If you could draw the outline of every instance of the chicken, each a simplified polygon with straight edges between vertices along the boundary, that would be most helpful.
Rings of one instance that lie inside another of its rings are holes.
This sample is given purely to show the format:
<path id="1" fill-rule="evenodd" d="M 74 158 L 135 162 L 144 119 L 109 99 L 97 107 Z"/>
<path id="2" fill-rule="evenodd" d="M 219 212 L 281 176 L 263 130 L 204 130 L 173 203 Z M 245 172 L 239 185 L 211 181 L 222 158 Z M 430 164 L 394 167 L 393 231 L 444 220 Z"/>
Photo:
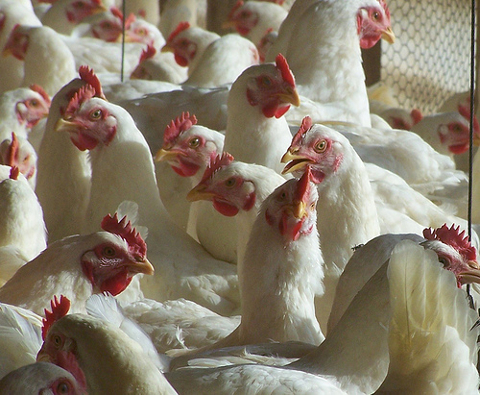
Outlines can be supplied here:
<path id="1" fill-rule="evenodd" d="M 346 138 L 333 132 L 337 138 L 332 139 L 332 135 L 325 126 L 311 124 L 311 119 L 306 117 L 294 138 L 290 147 L 282 158 L 282 162 L 289 162 L 285 167 L 284 172 L 291 172 L 303 168 L 308 164 L 318 163 L 319 167 L 313 165 L 312 170 L 313 178 L 319 190 L 319 207 L 317 225 L 322 246 L 322 251 L 325 262 L 325 293 L 317 303 L 317 315 L 322 329 L 326 334 L 326 325 L 333 301 L 337 282 L 345 266 L 353 253 L 352 248 L 367 241 L 380 234 L 380 227 L 373 193 L 364 164 L 348 142 Z M 307 154 L 304 147 L 309 147 Z"/>
<path id="2" fill-rule="evenodd" d="M 129 394 L 133 393 L 154 394 L 176 394 L 162 374 L 146 355 L 141 347 L 123 332 L 109 323 L 81 314 L 68 314 L 60 318 L 59 315 L 49 322 L 44 343 L 37 357 L 38 361 L 52 362 L 71 372 L 77 379 L 86 384 L 89 393 L 116 394 Z"/>
<path id="3" fill-rule="evenodd" d="M 441 265 L 437 263 L 433 254 L 428 254 L 418 246 L 405 244 L 397 246 L 393 252 L 388 270 L 392 316 L 389 328 L 389 343 L 390 363 L 387 377 L 376 393 L 414 393 L 435 391 L 441 393 L 476 393 L 478 386 L 478 372 L 476 368 L 477 357 L 478 315 L 467 305 L 464 292 L 455 287 L 455 277 L 450 273 L 442 269 Z M 416 292 L 421 286 L 426 292 Z"/>
<path id="4" fill-rule="evenodd" d="M 288 13 L 284 8 L 279 5 L 262 1 L 249 1 L 245 3 L 241 0 L 239 0 L 232 9 L 227 20 L 221 25 L 225 28 L 230 27 L 234 28 L 240 35 L 244 36 L 253 42 L 257 47 L 267 31 L 272 30 L 277 31 Z"/>
<path id="5" fill-rule="evenodd" d="M 280 160 L 291 140 L 291 133 L 284 115 L 292 105 L 299 106 L 299 98 L 295 86 L 295 79 L 283 55 L 278 55 L 275 64 L 271 63 L 248 67 L 233 83 L 228 96 L 227 107 L 227 125 L 225 133 L 224 150 L 240 161 L 259 164 L 273 169 L 280 173 L 282 168 Z"/>
<path id="6" fill-rule="evenodd" d="M 286 182 L 274 190 L 263 202 L 256 220 L 252 227 L 243 262 L 238 268 L 242 305 L 241 323 L 229 336 L 212 345 L 204 347 L 200 351 L 239 345 L 253 344 L 270 341 L 301 341 L 318 345 L 324 338 L 315 316 L 314 296 L 323 293 L 323 262 L 315 224 L 316 218 L 316 203 L 318 195 L 315 185 L 310 182 L 310 173 L 308 169 L 299 180 L 293 179 Z M 192 353 L 188 353 L 186 357 L 191 358 Z M 174 359 L 171 364 L 179 364 Z"/>
<path id="7" fill-rule="evenodd" d="M 395 41 L 391 27 L 389 11 L 384 0 L 357 0 L 355 1 L 318 1 L 309 6 L 297 19 L 289 37 L 287 46 L 283 53 L 289 63 L 297 82 L 299 93 L 317 103 L 317 114 L 310 114 L 315 121 L 335 120 L 352 122 L 364 126 L 371 126 L 368 98 L 365 83 L 365 77 L 361 59 L 361 48 L 371 48 L 382 36 L 389 42 Z M 284 40 L 280 28 L 278 40 Z M 273 53 L 267 56 L 267 61 L 272 58 Z M 270 51 L 277 51 L 275 44 Z M 297 116 L 298 121 L 303 117 Z M 288 16 L 284 23 L 288 21 Z"/>
<path id="8" fill-rule="evenodd" d="M 380 102 L 369 99 L 370 113 L 378 115 L 386 121 L 392 128 L 397 129 L 410 130 L 418 123 L 422 120 L 423 116 L 420 110 L 416 109 L 409 111 L 399 107 L 393 107 Z"/>
<path id="9" fill-rule="evenodd" d="M 20 1 L 12 0 L 3 0 L 0 5 L 1 22 L 0 31 L 0 49 L 3 49 L 11 32 L 17 24 L 33 26 L 42 26 L 41 22 L 36 16 L 31 8 L 31 4 L 26 5 Z M 0 72 L 2 76 L 0 83 L 0 92 L 3 92 L 15 89 L 20 86 L 23 79 L 23 65 L 22 61 L 14 57 L 0 57 Z"/>
<path id="10" fill-rule="evenodd" d="M 387 276 L 390 263 L 396 259 L 394 246 L 409 242 L 422 245 L 426 249 L 433 250 L 436 254 L 427 251 L 424 257 L 420 248 L 413 248 L 414 252 L 399 253 L 405 275 L 417 277 L 417 281 L 410 281 L 407 286 L 411 287 L 408 291 L 404 288 L 401 295 L 396 296 L 397 300 L 405 300 L 402 295 L 414 294 L 415 290 L 432 303 L 437 303 L 438 294 L 428 289 L 429 277 L 424 273 L 433 261 L 436 271 L 440 263 L 446 269 L 454 274 L 450 287 L 456 288 L 456 283 L 478 282 L 479 266 L 476 260 L 476 252 L 462 233 L 458 233 L 458 227 L 448 228 L 446 226 L 435 230 L 427 229 L 424 233 L 427 239 L 423 239 L 416 235 L 396 235 L 388 234 L 377 237 L 355 252 L 355 267 L 349 268 L 347 279 L 356 282 L 359 277 L 368 277 L 368 271 L 373 276 L 357 288 L 353 285 L 348 291 L 353 299 L 340 320 L 330 331 L 325 341 L 312 353 L 296 362 L 292 363 L 290 367 L 325 376 L 335 375 L 343 390 L 349 393 L 370 393 L 377 389 L 387 375 L 389 356 L 388 332 L 391 315 L 392 300 L 389 295 L 393 280 Z M 408 313 L 412 318 L 421 314 L 423 305 L 419 304 L 417 309 Z M 434 313 L 428 319 L 441 318 L 449 321 L 449 316 L 438 316 Z M 467 303 L 464 291 L 459 289 L 458 292 L 463 293 L 463 303 Z M 346 351 L 342 355 L 338 353 L 339 347 Z M 445 303 L 452 303 L 451 299 L 446 298 Z M 436 358 L 436 351 L 429 358 Z M 337 305 L 331 310 L 336 312 Z M 408 332 L 402 336 L 408 337 Z"/>
<path id="11" fill-rule="evenodd" d="M 188 78 L 184 83 L 188 85 L 203 87 L 215 87 L 233 83 L 242 72 L 250 66 L 259 64 L 259 56 L 258 51 L 255 46 L 251 41 L 236 34 L 228 34 L 214 41 L 206 48 L 193 69 L 189 66 Z"/>
<path id="12" fill-rule="evenodd" d="M 41 21 L 44 26 L 47 26 L 59 33 L 69 35 L 77 24 L 78 24 L 85 18 L 96 13 L 102 12 L 106 10 L 101 0 L 59 0 L 54 2 L 47 12 L 43 16 Z"/>
<path id="13" fill-rule="evenodd" d="M 373 393 L 383 382 L 387 385 L 404 372 L 397 362 L 402 355 L 402 349 L 407 348 L 415 355 L 422 355 L 420 359 L 408 358 L 403 365 L 409 367 L 421 386 L 428 380 L 431 386 L 438 386 L 443 389 L 442 379 L 451 384 L 453 393 L 462 388 L 469 387 L 464 393 L 475 393 L 479 375 L 475 370 L 478 328 L 473 327 L 478 316 L 469 307 L 463 290 L 456 288 L 456 281 L 478 281 L 478 270 L 470 266 L 469 251 L 463 250 L 464 242 L 454 238 L 449 240 L 453 249 L 442 242 L 436 241 L 430 245 L 438 255 L 428 251 L 408 240 L 399 243 L 387 261 L 358 294 L 340 323 L 342 330 L 337 327 L 315 351 L 282 368 L 272 366 L 242 365 L 217 369 L 190 369 L 174 371 L 166 375 L 168 379 L 179 393 L 230 393 L 237 388 L 248 388 L 251 394 L 287 390 L 297 393 L 326 393 L 325 386 L 336 393 Z M 469 379 L 464 382 L 456 368 L 432 369 L 430 375 L 426 375 L 422 367 L 436 362 L 440 354 L 442 359 L 442 366 L 460 366 L 467 372 Z M 430 335 L 438 340 L 432 343 L 414 342 L 400 346 L 402 339 L 413 339 L 410 331 L 418 331 L 418 336 Z M 439 268 L 445 257 L 458 257 L 459 252 L 463 255 L 458 266 L 445 266 L 453 275 Z M 440 351 L 445 347 L 450 348 L 455 343 L 459 350 L 448 354 Z M 419 326 L 431 322 L 431 332 L 422 330 Z M 446 325 L 450 326 L 448 340 L 442 340 Z M 403 378 L 398 384 L 408 387 L 410 383 L 409 378 Z M 466 314 L 451 314 L 456 307 Z M 398 323 L 406 321 L 410 322 L 409 327 Z M 388 367 L 389 354 L 394 362 Z M 412 276 L 415 280 L 405 281 Z M 396 235 L 383 235 L 388 238 Z M 392 340 L 389 344 L 388 335 Z"/>
<path id="14" fill-rule="evenodd" d="M 123 28 L 123 19 L 124 17 L 121 11 L 117 7 L 113 7 L 109 10 L 101 12 L 84 18 L 79 24 L 75 26 L 70 35 L 74 37 L 94 37 L 109 42 L 114 42 L 122 40 Z M 125 21 L 125 28 L 128 29 L 131 17 L 129 16 Z"/>
<path id="15" fill-rule="evenodd" d="M 207 0 L 167 0 L 162 4 L 161 17 L 159 27 L 165 37 L 171 34 L 181 22 L 187 22 L 192 26 L 205 28 L 206 26 Z"/>
<path id="16" fill-rule="evenodd" d="M 136 202 L 139 208 L 139 223 L 148 227 L 149 255 L 156 269 L 157 275 L 150 281 L 142 280 L 142 289 L 147 297 L 162 301 L 168 299 L 183 297 L 197 302 L 218 312 L 229 314 L 238 307 L 238 292 L 236 288 L 237 281 L 235 266 L 212 258 L 202 247 L 171 222 L 160 199 L 155 179 L 154 165 L 149 146 L 128 112 L 122 108 L 94 96 L 96 90 L 88 85 L 78 91 L 68 105 L 63 116 L 57 124 L 56 129 L 69 133 L 72 143 L 80 150 L 88 149 L 92 168 L 92 183 L 90 197 L 83 228 L 85 232 L 95 230 L 103 212 L 113 211 L 124 199 Z"/>
<path id="17" fill-rule="evenodd" d="M 195 115 L 185 112 L 168 124 L 163 134 L 163 147 L 155 154 L 155 168 L 158 187 L 163 204 L 174 221 L 185 230 L 187 229 L 190 208 L 190 204 L 184 199 L 178 199 L 179 195 L 185 197 L 188 192 L 200 179 L 210 160 L 223 150 L 224 135 L 216 131 L 198 125 Z"/>
<path id="18" fill-rule="evenodd" d="M 120 305 L 118 300 L 108 293 L 94 294 L 86 301 L 86 309 L 89 316 L 97 318 L 114 326 L 120 329 L 139 344 L 147 355 L 161 372 L 168 371 L 170 360 L 165 354 L 159 354 L 156 349 L 151 338 L 138 324 L 125 315 L 124 310 Z"/>
<path id="19" fill-rule="evenodd" d="M 173 54 L 166 52 L 161 52 L 157 54 L 155 48 L 149 45 L 142 53 L 138 64 L 130 75 L 130 79 L 156 80 L 170 82 L 174 84 L 179 84 L 183 82 L 187 79 L 187 73 L 185 68 L 178 65 L 177 64 L 174 59 Z"/>
<path id="20" fill-rule="evenodd" d="M 24 366 L 10 373 L 0 381 L 0 393 L 22 395 L 28 395 L 36 393 L 41 394 L 47 393 L 58 394 L 64 393 L 74 395 L 81 395 L 86 393 L 86 389 L 78 382 L 73 375 L 64 369 L 54 364 L 43 362 L 36 363 Z"/>
<path id="21" fill-rule="evenodd" d="M 12 132 L 12 137 L 4 140 L 0 143 L 0 164 L 12 167 L 17 167 L 28 181 L 31 188 L 35 191 L 36 179 L 36 175 L 37 155 L 33 147 L 25 137 L 16 137 L 15 133 Z"/>
<path id="22" fill-rule="evenodd" d="M 454 112 L 449 112 L 433 114 L 429 116 L 425 116 L 420 122 L 412 127 L 411 131 L 418 134 L 436 150 L 440 153 L 449 156 L 455 160 L 457 169 L 458 167 L 457 156 L 460 156 L 468 151 L 470 142 L 470 116 L 469 112 L 459 111 Z M 480 134 L 480 127 L 475 116 L 473 127 L 473 132 L 477 139 Z M 461 170 L 465 171 L 468 169 L 464 166 Z"/>
<path id="23" fill-rule="evenodd" d="M 146 257 L 146 243 L 125 218 L 120 221 L 115 217 L 107 216 L 102 221 L 103 231 L 92 233 L 88 235 L 74 235 L 50 244 L 42 253 L 19 269 L 11 279 L 0 288 L 0 301 L 29 309 L 38 314 L 43 314 L 43 310 L 48 306 L 53 295 L 61 293 L 67 296 L 72 302 L 72 312 L 85 312 L 85 302 L 93 293 L 107 291 L 115 295 L 122 293 L 137 273 L 153 274 L 154 269 Z"/>
<path id="24" fill-rule="evenodd" d="M 206 200 L 211 201 L 215 210 L 227 217 L 234 216 L 237 229 L 236 249 L 236 261 L 238 274 L 242 271 L 241 267 L 244 260 L 245 251 L 252 227 L 262 203 L 273 191 L 277 187 L 284 183 L 285 179 L 273 170 L 267 167 L 233 160 L 232 156 L 224 152 L 221 157 L 217 157 L 208 167 L 199 183 L 186 196 L 189 201 Z M 225 235 L 222 231 L 222 238 L 232 238 L 232 234 Z M 216 238 L 220 237 L 220 233 Z"/>
<path id="25" fill-rule="evenodd" d="M 36 193 L 43 208 L 45 221 L 49 234 L 49 243 L 80 232 L 88 203 L 88 197 L 90 193 L 90 183 L 91 172 L 86 153 L 77 149 L 72 145 L 68 136 L 55 132 L 55 126 L 75 92 L 82 86 L 88 83 L 99 88 L 98 94 L 102 95 L 99 84 L 92 80 L 92 75 L 88 68 L 84 67 L 80 69 L 80 79 L 75 79 L 67 84 L 53 97 L 51 109 L 48 117 L 44 135 L 38 153 L 38 160 Z"/>
<path id="26" fill-rule="evenodd" d="M 38 85 L 33 85 L 28 88 L 19 88 L 2 93 L 0 97 L 0 117 L 2 120 L 0 131 L 0 141 L 10 136 L 13 131 L 18 136 L 27 138 L 31 130 L 40 120 L 48 115 L 51 102 L 47 93 Z"/>
<path id="27" fill-rule="evenodd" d="M 35 84 L 41 85 L 48 95 L 53 96 L 65 84 L 75 77 L 75 61 L 73 55 L 57 33 L 52 29 L 46 26 L 34 27 L 19 25 L 12 30 L 3 50 L 3 54 L 10 53 L 18 59 L 23 60 L 24 77 L 21 86 L 28 86 Z"/>
<path id="28" fill-rule="evenodd" d="M 18 168 L 1 165 L 0 170 L 0 209 L 2 213 L 0 217 L 0 265 L 1 269 L 0 284 L 2 285 L 11 278 L 18 268 L 28 261 L 33 259 L 46 248 L 47 238 L 42 209 L 35 194 L 24 177 L 20 175 Z"/>
<path id="29" fill-rule="evenodd" d="M 203 54 L 205 50 L 211 43 L 220 38 L 218 34 L 195 26 L 191 27 L 190 23 L 186 22 L 180 22 L 178 25 L 169 35 L 164 46 L 161 50 L 164 52 L 169 51 L 174 53 L 175 59 L 179 65 L 184 67 L 188 66 L 188 76 L 192 73 Z"/>

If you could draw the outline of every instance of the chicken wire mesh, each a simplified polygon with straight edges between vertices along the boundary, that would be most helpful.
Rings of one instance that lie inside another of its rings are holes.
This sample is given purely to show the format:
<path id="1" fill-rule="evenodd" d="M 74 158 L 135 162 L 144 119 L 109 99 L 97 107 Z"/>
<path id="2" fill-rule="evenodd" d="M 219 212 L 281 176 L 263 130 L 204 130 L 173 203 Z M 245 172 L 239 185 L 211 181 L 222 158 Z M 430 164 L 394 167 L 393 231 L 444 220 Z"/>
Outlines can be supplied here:
<path id="1" fill-rule="evenodd" d="M 392 26 L 396 36 L 396 41 L 392 46 L 382 42 L 381 69 L 381 80 L 391 87 L 401 107 L 408 108 L 418 108 L 426 114 L 434 112 L 453 93 L 470 90 L 471 2 L 467 0 L 414 0 L 410 1 L 400 0 L 387 0 L 391 14 Z"/>

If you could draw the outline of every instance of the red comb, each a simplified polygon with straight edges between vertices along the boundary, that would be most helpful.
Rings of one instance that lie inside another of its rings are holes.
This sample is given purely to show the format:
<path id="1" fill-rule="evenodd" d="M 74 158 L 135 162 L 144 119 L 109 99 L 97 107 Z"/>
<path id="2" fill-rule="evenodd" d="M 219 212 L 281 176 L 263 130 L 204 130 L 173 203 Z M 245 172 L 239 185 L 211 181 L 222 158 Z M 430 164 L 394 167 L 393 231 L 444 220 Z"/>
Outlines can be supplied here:
<path id="1" fill-rule="evenodd" d="M 310 191 L 311 186 L 310 188 L 311 171 L 310 166 L 306 165 L 305 171 L 302 176 L 298 181 L 297 183 L 297 187 L 295 193 L 295 199 L 299 201 L 304 201 L 305 199 L 308 195 Z"/>
<path id="2" fill-rule="evenodd" d="M 292 145 L 299 145 L 300 141 L 307 132 L 311 129 L 312 125 L 312 121 L 310 117 L 306 116 L 302 119 L 302 123 L 299 129 L 293 138 L 291 146 Z"/>
<path id="3" fill-rule="evenodd" d="M 276 62 L 276 66 L 280 71 L 282 75 L 283 80 L 289 84 L 294 88 L 295 88 L 295 82 L 293 74 L 290 69 L 286 59 L 282 54 L 278 54 L 276 57 L 275 62 Z"/>
<path id="4" fill-rule="evenodd" d="M 236 4 L 233 7 L 230 12 L 228 16 L 228 20 L 232 20 L 235 13 L 238 9 L 244 5 L 244 2 L 242 0 L 238 0 Z"/>
<path id="5" fill-rule="evenodd" d="M 166 128 L 164 132 L 164 148 L 171 147 L 175 142 L 178 137 L 181 133 L 186 131 L 196 124 L 197 120 L 194 114 L 190 116 L 189 112 L 182 112 L 182 114 L 174 120 L 172 120 Z"/>
<path id="6" fill-rule="evenodd" d="M 125 28 L 128 29 L 129 29 L 131 24 L 136 21 L 136 15 L 132 13 L 130 13 L 126 19 L 125 22 Z"/>
<path id="7" fill-rule="evenodd" d="M 167 43 L 171 43 L 176 36 L 181 32 L 190 28 L 190 23 L 187 21 L 181 21 L 177 26 L 173 32 L 172 30 L 172 32 L 167 39 Z"/>
<path id="8" fill-rule="evenodd" d="M 455 227 L 453 224 L 449 229 L 445 223 L 442 227 L 432 230 L 432 228 L 428 228 L 424 229 L 423 234 L 424 237 L 429 240 L 438 240 L 444 243 L 449 245 L 454 248 L 463 256 L 467 259 L 472 260 L 476 260 L 476 251 L 475 247 L 471 245 L 470 241 L 468 240 L 468 236 L 465 235 L 465 231 L 459 232 L 460 226 Z"/>
<path id="9" fill-rule="evenodd" d="M 142 51 L 139 62 L 140 63 L 155 56 L 156 52 L 156 50 L 152 45 L 148 45 L 147 48 Z"/>
<path id="10" fill-rule="evenodd" d="M 18 167 L 17 166 L 13 166 L 11 169 L 9 177 L 10 179 L 17 180 L 20 172 Z"/>
<path id="11" fill-rule="evenodd" d="M 129 251 L 134 255 L 136 255 L 143 259 L 145 258 L 147 250 L 147 246 L 145 242 L 139 233 L 132 226 L 130 221 L 128 221 L 125 215 L 119 222 L 117 212 L 113 217 L 109 215 L 105 216 L 102 221 L 101 224 L 102 229 L 106 231 L 117 235 L 123 238 L 127 242 L 129 247 Z"/>
<path id="12" fill-rule="evenodd" d="M 99 97 L 105 100 L 107 99 L 104 95 L 100 81 L 97 76 L 94 72 L 90 67 L 86 65 L 82 65 L 79 69 L 79 74 L 81 79 L 89 85 L 94 88 L 95 92 L 95 96 Z"/>
<path id="13" fill-rule="evenodd" d="M 123 21 L 123 14 L 120 10 L 120 9 L 115 6 L 112 6 L 110 9 L 111 14 Z"/>
<path id="14" fill-rule="evenodd" d="M 51 100 L 49 96 L 41 86 L 37 84 L 31 84 L 29 88 L 34 91 L 40 94 L 45 101 L 49 105 L 51 104 Z"/>
<path id="15" fill-rule="evenodd" d="M 462 117 L 463 116 L 467 121 L 470 121 L 471 112 L 470 105 L 470 98 L 468 98 L 466 104 L 459 103 L 458 106 L 458 111 Z M 480 130 L 480 125 L 478 120 L 476 116 L 474 114 L 473 121 L 473 125 L 474 131 L 478 134 Z"/>
<path id="16" fill-rule="evenodd" d="M 63 117 L 66 119 L 72 118 L 73 116 L 78 110 L 83 103 L 95 96 L 96 91 L 91 85 L 87 84 L 79 89 L 74 95 L 70 101 L 66 109 Z"/>
<path id="17" fill-rule="evenodd" d="M 12 140 L 7 150 L 6 155 L 6 163 L 3 164 L 13 167 L 17 161 L 16 160 L 19 150 L 19 145 L 18 140 L 15 133 L 13 131 L 12 134 Z"/>
<path id="18" fill-rule="evenodd" d="M 206 181 L 210 178 L 218 171 L 222 168 L 227 166 L 231 164 L 233 162 L 234 158 L 232 155 L 227 152 L 223 152 L 221 155 L 217 155 L 215 159 L 206 168 L 201 181 L 199 182 L 201 183 Z"/>
<path id="19" fill-rule="evenodd" d="M 423 116 L 422 112 L 418 109 L 412 109 L 410 115 L 413 121 L 414 126 L 415 125 L 422 120 Z"/>
<path id="20" fill-rule="evenodd" d="M 53 323 L 57 321 L 61 318 L 67 315 L 71 304 L 69 299 L 63 295 L 60 296 L 60 300 L 58 300 L 56 294 L 51 302 L 50 301 L 52 311 L 51 312 L 46 309 L 44 310 L 45 314 L 45 318 L 42 321 L 43 324 L 42 329 L 42 338 L 44 341 L 49 330 Z"/>

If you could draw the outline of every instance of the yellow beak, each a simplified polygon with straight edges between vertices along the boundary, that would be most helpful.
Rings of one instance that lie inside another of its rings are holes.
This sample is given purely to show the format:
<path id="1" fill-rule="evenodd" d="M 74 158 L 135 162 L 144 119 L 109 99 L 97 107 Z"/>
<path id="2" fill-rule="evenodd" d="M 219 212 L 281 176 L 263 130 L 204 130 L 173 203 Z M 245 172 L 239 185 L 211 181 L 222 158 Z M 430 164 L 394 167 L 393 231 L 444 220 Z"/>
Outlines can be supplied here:
<path id="1" fill-rule="evenodd" d="M 300 104 L 300 98 L 296 89 L 294 88 L 288 87 L 286 92 L 282 92 L 277 95 L 282 99 L 283 102 L 290 103 L 293 105 L 298 107 Z"/>
<path id="2" fill-rule="evenodd" d="M 199 184 L 191 190 L 189 192 L 186 197 L 187 200 L 191 202 L 203 200 L 209 201 L 212 200 L 215 195 L 214 193 L 206 191 L 206 186 L 207 185 Z"/>
<path id="3" fill-rule="evenodd" d="M 389 27 L 382 32 L 381 38 L 383 39 L 390 44 L 393 44 L 395 41 L 395 35 L 391 27 Z"/>

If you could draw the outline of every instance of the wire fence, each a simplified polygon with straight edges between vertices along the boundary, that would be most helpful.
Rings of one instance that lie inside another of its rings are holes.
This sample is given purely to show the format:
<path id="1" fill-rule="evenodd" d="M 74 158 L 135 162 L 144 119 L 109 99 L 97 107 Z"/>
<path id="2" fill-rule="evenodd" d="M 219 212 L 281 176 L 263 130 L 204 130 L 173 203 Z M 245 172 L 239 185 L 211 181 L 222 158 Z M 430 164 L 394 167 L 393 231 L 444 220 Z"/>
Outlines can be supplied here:
<path id="1" fill-rule="evenodd" d="M 388 0 L 388 4 L 391 14 L 392 24 L 397 40 L 393 45 L 386 45 L 382 42 L 381 69 L 381 80 L 392 88 L 401 106 L 405 108 L 418 108 L 426 114 L 435 112 L 445 99 L 457 92 L 466 91 L 470 88 L 470 39 L 471 3 L 467 0 Z"/>

